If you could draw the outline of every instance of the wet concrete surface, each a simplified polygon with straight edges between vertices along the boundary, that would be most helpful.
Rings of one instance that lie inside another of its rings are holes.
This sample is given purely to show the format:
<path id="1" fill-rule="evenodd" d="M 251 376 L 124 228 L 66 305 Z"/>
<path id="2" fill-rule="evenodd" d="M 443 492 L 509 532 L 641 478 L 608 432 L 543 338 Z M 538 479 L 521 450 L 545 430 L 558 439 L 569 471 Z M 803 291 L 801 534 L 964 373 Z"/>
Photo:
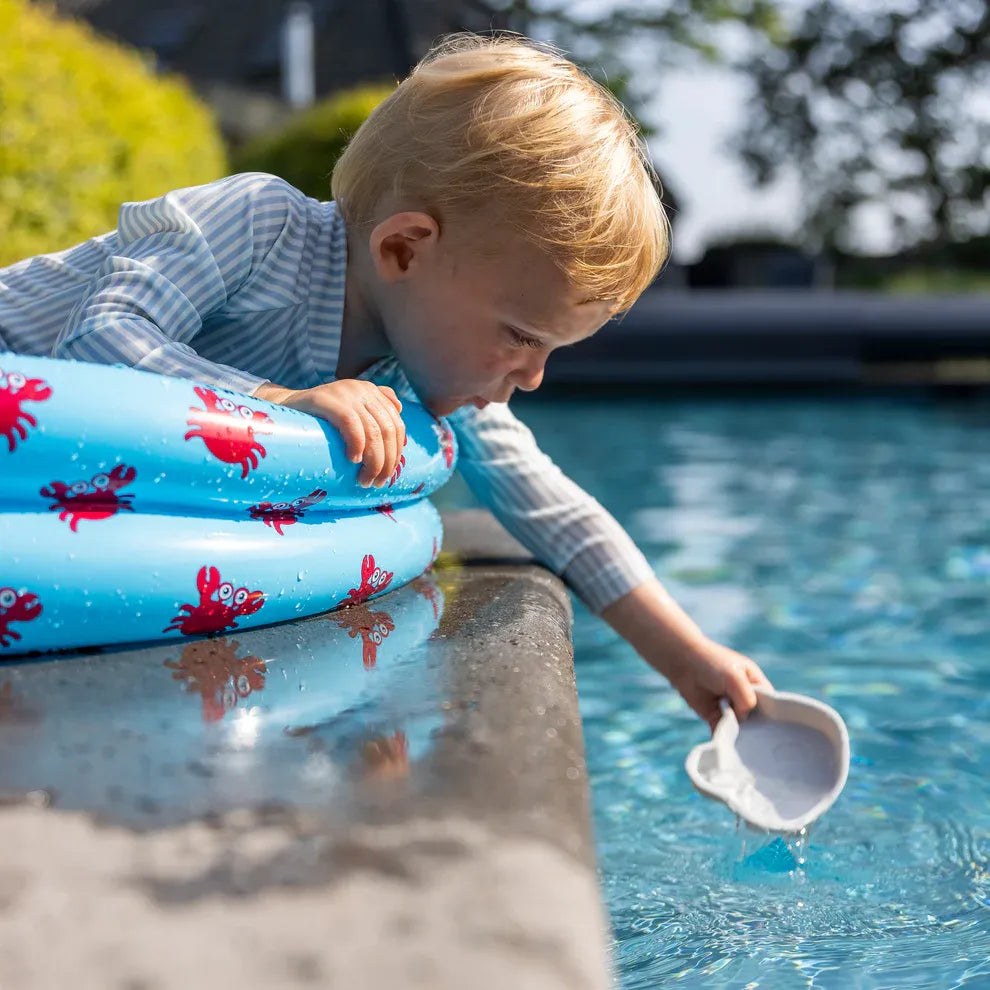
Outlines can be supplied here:
<path id="1" fill-rule="evenodd" d="M 0 922 L 0 986 L 55 986 L 71 971 L 73 986 L 191 987 L 206 984 L 257 986 L 599 987 L 607 985 L 606 937 L 594 872 L 583 748 L 572 665 L 570 603 L 561 582 L 541 568 L 484 513 L 457 513 L 447 517 L 447 538 L 436 570 L 403 589 L 361 606 L 294 623 L 193 642 L 9 663 L 0 667 Z M 183 944 L 181 958 L 159 945 L 165 934 Z"/>

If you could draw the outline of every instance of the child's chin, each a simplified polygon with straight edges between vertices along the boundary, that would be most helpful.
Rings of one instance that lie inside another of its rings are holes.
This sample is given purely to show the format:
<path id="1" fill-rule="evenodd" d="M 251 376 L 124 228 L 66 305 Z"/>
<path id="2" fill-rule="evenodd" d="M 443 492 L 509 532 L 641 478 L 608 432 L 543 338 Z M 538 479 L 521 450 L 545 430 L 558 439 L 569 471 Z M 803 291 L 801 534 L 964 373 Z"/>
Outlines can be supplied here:
<path id="1" fill-rule="evenodd" d="M 451 414 L 463 405 L 467 404 L 467 400 L 451 399 L 438 399 L 429 399 L 426 404 L 433 415 L 437 417 L 443 417 Z"/>

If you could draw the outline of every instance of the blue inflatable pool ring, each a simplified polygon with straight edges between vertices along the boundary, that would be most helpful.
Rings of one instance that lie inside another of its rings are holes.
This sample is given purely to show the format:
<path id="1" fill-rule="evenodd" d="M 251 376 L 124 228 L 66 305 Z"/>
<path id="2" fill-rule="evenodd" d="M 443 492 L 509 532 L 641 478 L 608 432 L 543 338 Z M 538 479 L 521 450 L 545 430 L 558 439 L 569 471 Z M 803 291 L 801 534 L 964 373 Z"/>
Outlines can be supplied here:
<path id="1" fill-rule="evenodd" d="M 245 395 L 128 368 L 0 353 L 0 655 L 212 634 L 270 624 L 368 600 L 415 578 L 433 563 L 443 535 L 438 514 L 426 497 L 448 480 L 457 458 L 452 430 L 417 404 L 403 403 L 407 443 L 394 474 L 384 488 L 361 488 L 338 431 L 321 419 Z"/>

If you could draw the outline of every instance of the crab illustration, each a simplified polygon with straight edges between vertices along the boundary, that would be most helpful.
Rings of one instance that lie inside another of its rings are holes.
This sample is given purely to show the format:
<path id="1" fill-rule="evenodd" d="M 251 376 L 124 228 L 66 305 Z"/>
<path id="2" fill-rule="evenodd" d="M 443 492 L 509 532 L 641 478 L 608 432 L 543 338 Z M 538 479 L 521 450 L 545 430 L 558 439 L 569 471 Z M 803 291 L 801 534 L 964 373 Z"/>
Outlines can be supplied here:
<path id="1" fill-rule="evenodd" d="M 394 505 L 391 503 L 386 503 L 374 507 L 376 511 L 390 518 L 393 522 L 397 522 L 394 515 Z"/>
<path id="2" fill-rule="evenodd" d="M 237 656 L 238 641 L 219 638 L 194 642 L 185 646 L 178 661 L 166 660 L 163 665 L 173 670 L 172 679 L 186 682 L 187 691 L 201 695 L 203 722 L 219 721 L 243 699 L 264 688 L 267 671 L 266 661 L 254 655 Z"/>
<path id="3" fill-rule="evenodd" d="M 414 496 L 422 493 L 425 487 L 425 482 L 421 482 L 410 494 Z"/>
<path id="4" fill-rule="evenodd" d="M 42 612 L 43 608 L 37 595 L 29 592 L 25 588 L 18 591 L 10 587 L 0 587 L 0 646 L 9 647 L 14 639 L 19 641 L 22 637 L 20 633 L 10 628 L 10 622 L 27 622 L 36 619 Z"/>
<path id="5" fill-rule="evenodd" d="M 117 495 L 118 491 L 132 482 L 136 476 L 136 468 L 120 464 L 109 472 L 95 475 L 89 482 L 82 480 L 69 485 L 59 481 L 52 481 L 39 492 L 42 497 L 53 499 L 50 511 L 60 511 L 59 517 L 61 521 L 70 520 L 70 531 L 77 532 L 78 522 L 82 519 L 97 520 L 109 518 L 122 509 L 134 511 L 130 502 L 135 496 L 131 493 Z"/>
<path id="6" fill-rule="evenodd" d="M 231 464 L 240 464 L 243 478 L 247 477 L 249 470 L 258 467 L 258 458 L 267 456 L 265 447 L 255 439 L 256 434 L 268 434 L 272 432 L 274 423 L 267 414 L 236 403 L 232 398 L 219 396 L 211 389 L 197 386 L 193 389 L 207 408 L 201 409 L 190 407 L 190 416 L 186 424 L 192 427 L 185 435 L 183 439 L 201 438 L 210 452 L 220 461 Z"/>
<path id="7" fill-rule="evenodd" d="M 364 556 L 362 563 L 361 583 L 359 587 L 349 589 L 348 595 L 339 605 L 350 605 L 363 603 L 373 595 L 383 591 L 390 583 L 395 574 L 376 565 L 375 557 L 370 554 Z"/>
<path id="8" fill-rule="evenodd" d="M 453 433 L 445 421 L 436 421 L 432 425 L 434 431 L 438 439 L 445 461 L 447 467 L 449 468 L 453 465 L 454 451 Z"/>
<path id="9" fill-rule="evenodd" d="M 162 632 L 167 632 L 177 628 L 183 635 L 198 635 L 220 632 L 230 627 L 236 627 L 236 618 L 257 612 L 265 603 L 264 593 L 260 590 L 250 591 L 245 587 L 235 588 L 231 582 L 222 582 L 217 567 L 203 565 L 197 575 L 197 587 L 200 597 L 198 605 L 187 604 L 180 605 L 180 612 Z"/>
<path id="10" fill-rule="evenodd" d="M 13 371 L 6 372 L 0 367 L 0 435 L 6 438 L 9 452 L 13 452 L 17 445 L 15 434 L 23 441 L 28 437 L 25 423 L 33 427 L 37 425 L 37 420 L 33 415 L 22 408 L 22 403 L 29 401 L 41 402 L 50 398 L 53 390 L 43 378 L 28 378 L 19 372 Z"/>
<path id="11" fill-rule="evenodd" d="M 284 535 L 282 527 L 293 524 L 304 517 L 305 510 L 322 501 L 327 495 L 326 490 L 316 489 L 308 495 L 299 497 L 289 502 L 280 502 L 276 503 L 264 502 L 250 507 L 249 511 L 252 519 L 261 520 L 268 526 L 272 528 L 280 535 Z"/>
<path id="12" fill-rule="evenodd" d="M 353 605 L 331 616 L 339 627 L 348 631 L 349 637 L 353 639 L 360 635 L 363 645 L 362 654 L 363 664 L 367 670 L 375 667 L 378 648 L 396 627 L 390 614 L 384 610 L 373 611 L 366 605 Z"/>

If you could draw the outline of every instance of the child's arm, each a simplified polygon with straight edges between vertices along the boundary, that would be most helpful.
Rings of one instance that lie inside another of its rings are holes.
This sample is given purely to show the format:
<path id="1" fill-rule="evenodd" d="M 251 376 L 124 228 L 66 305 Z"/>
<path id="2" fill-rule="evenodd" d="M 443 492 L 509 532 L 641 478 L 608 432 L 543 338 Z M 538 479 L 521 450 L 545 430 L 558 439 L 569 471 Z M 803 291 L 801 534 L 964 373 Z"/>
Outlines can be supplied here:
<path id="1" fill-rule="evenodd" d="M 51 356 L 104 363 L 124 363 L 134 367 L 250 394 L 265 378 L 202 358 L 189 344 L 205 320 L 260 271 L 267 256 L 299 207 L 295 199 L 304 197 L 281 179 L 255 173 L 234 176 L 202 186 L 176 190 L 153 200 L 122 205 L 113 254 L 107 258 L 67 320 L 52 349 Z"/>
<path id="2" fill-rule="evenodd" d="M 661 586 L 645 558 L 615 519 L 599 503 L 572 481 L 540 450 L 530 430 L 513 416 L 506 405 L 491 405 L 481 411 L 468 407 L 449 417 L 457 433 L 460 447 L 459 469 L 475 493 L 502 523 L 552 569 L 563 576 L 590 608 L 611 624 L 651 665 L 667 677 L 698 715 L 713 726 L 720 716 L 718 697 L 728 696 L 738 714 L 745 715 L 756 703 L 751 684 L 770 684 L 755 662 L 708 639 Z"/>
<path id="3" fill-rule="evenodd" d="M 728 697 L 737 713 L 746 714 L 756 705 L 756 699 L 752 685 L 771 686 L 769 681 L 754 661 L 707 638 L 671 597 L 656 578 L 651 578 L 605 608 L 600 615 L 679 691 L 691 708 L 713 729 L 720 718 L 719 697 Z"/>

